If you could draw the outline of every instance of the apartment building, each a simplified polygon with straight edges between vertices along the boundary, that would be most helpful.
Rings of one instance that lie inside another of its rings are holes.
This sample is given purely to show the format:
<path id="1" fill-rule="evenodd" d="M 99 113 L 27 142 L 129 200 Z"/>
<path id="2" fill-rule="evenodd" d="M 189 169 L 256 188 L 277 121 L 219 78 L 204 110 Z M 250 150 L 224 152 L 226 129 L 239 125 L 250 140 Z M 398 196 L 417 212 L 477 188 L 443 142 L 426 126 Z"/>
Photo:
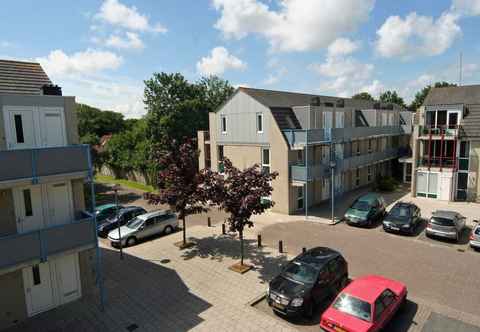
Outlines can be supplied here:
<path id="1" fill-rule="evenodd" d="M 60 89 L 51 85 L 51 81 L 38 63 L 0 60 L 0 295 L 0 329 L 13 325 L 27 318 L 77 299 L 93 289 L 97 269 L 96 250 L 98 246 L 94 219 L 85 217 L 84 183 L 91 180 L 92 171 L 88 146 L 79 145 L 74 97 L 61 96 Z"/>
<path id="2" fill-rule="evenodd" d="M 236 167 L 243 168 L 256 164 L 268 171 L 277 171 L 280 175 L 271 183 L 274 189 L 271 197 L 276 203 L 272 211 L 289 214 L 301 213 L 306 208 L 330 199 L 331 195 L 339 196 L 348 191 L 371 184 L 378 176 L 392 174 L 392 168 L 401 170 L 397 158 L 408 153 L 411 130 L 411 113 L 396 105 L 389 105 L 368 101 L 307 94 L 246 88 L 239 88 L 228 101 L 215 112 L 209 114 L 209 131 L 198 132 L 198 142 L 200 151 L 199 168 L 209 167 L 221 172 L 223 167 L 222 158 L 229 158 Z"/>
<path id="3" fill-rule="evenodd" d="M 432 88 L 426 98 L 422 107 L 416 111 L 414 131 L 413 158 L 414 168 L 412 174 L 412 195 L 447 201 L 477 201 L 479 189 L 478 177 L 479 167 L 478 156 L 480 152 L 480 85 L 437 88 Z"/>

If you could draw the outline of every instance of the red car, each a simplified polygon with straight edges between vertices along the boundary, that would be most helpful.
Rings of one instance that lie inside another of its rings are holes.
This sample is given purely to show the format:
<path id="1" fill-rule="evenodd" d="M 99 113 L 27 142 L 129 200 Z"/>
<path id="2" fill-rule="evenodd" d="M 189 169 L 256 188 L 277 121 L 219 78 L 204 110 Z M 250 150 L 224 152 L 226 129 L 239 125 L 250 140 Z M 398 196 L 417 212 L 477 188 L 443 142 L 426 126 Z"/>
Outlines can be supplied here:
<path id="1" fill-rule="evenodd" d="M 341 291 L 332 304 L 321 316 L 320 326 L 324 331 L 335 332 L 367 332 L 380 331 L 392 318 L 399 308 L 406 302 L 407 292 L 407 288 L 403 283 L 380 276 L 372 275 L 355 279 L 346 287 Z"/>

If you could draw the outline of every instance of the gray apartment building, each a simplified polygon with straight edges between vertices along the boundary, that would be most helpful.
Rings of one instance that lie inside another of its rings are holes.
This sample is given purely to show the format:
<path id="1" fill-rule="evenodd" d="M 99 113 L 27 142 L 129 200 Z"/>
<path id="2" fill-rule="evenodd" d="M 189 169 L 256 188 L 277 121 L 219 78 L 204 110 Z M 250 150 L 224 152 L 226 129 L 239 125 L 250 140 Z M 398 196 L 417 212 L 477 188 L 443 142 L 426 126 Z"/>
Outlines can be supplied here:
<path id="1" fill-rule="evenodd" d="M 276 203 L 272 211 L 289 214 L 301 213 L 306 208 L 330 199 L 331 195 L 339 196 L 348 191 L 371 184 L 378 176 L 392 174 L 392 168 L 402 169 L 397 158 L 409 153 L 411 130 L 411 113 L 396 105 L 344 98 L 247 88 L 239 88 L 228 101 L 215 112 L 209 113 L 209 131 L 198 131 L 198 142 L 200 151 L 199 168 L 210 167 L 215 170 L 222 171 L 222 159 L 227 156 L 238 168 L 244 168 L 257 163 L 265 170 L 276 171 L 280 174 L 272 183 L 274 189 L 271 197 Z"/>
<path id="2" fill-rule="evenodd" d="M 50 80 L 38 63 L 0 60 L 0 295 L 0 329 L 13 325 L 29 317 L 77 299 L 92 290 L 96 280 L 96 250 L 98 246 L 94 221 L 82 213 L 85 208 L 84 183 L 91 180 L 92 171 L 88 146 L 79 144 L 75 111 L 75 98 L 58 95 L 58 89 L 52 88 Z"/>
<path id="3" fill-rule="evenodd" d="M 478 201 L 479 183 L 478 179 L 480 144 L 480 85 L 437 88 L 432 88 L 426 98 L 422 107 L 417 110 L 414 121 L 413 146 L 413 152 L 412 195 L 447 201 Z"/>

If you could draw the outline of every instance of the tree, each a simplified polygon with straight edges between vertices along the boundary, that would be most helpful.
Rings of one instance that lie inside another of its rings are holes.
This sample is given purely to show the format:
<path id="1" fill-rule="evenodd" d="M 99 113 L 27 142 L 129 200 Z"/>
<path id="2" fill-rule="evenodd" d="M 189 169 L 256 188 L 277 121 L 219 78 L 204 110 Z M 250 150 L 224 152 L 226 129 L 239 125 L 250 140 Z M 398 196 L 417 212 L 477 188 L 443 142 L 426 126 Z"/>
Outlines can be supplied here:
<path id="1" fill-rule="evenodd" d="M 230 230 L 238 232 L 240 240 L 241 259 L 240 266 L 243 267 L 244 255 L 244 247 L 243 234 L 245 227 L 253 227 L 253 223 L 250 219 L 252 215 L 257 215 L 263 213 L 274 205 L 273 201 L 264 197 L 270 197 L 273 189 L 270 182 L 278 176 L 277 172 L 270 173 L 261 170 L 257 164 L 245 169 L 242 171 L 235 167 L 229 159 L 225 158 L 223 162 L 225 175 L 224 177 L 208 169 L 203 170 L 204 178 L 204 182 L 203 189 L 207 198 L 209 199 L 222 210 L 230 214 L 227 220 Z"/>
<path id="2" fill-rule="evenodd" d="M 400 106 L 406 107 L 404 100 L 398 95 L 396 91 L 388 91 L 390 90 L 383 92 L 379 97 L 379 101 L 386 103 L 391 103 L 396 104 Z"/>
<path id="3" fill-rule="evenodd" d="M 206 198 L 202 189 L 202 185 L 204 181 L 203 175 L 198 170 L 198 161 L 199 151 L 195 148 L 196 144 L 191 139 L 187 139 L 183 144 L 172 143 L 172 147 L 170 151 L 160 156 L 158 162 L 160 165 L 161 170 L 158 175 L 158 181 L 157 186 L 159 190 L 158 194 L 154 193 L 149 193 L 145 196 L 148 200 L 150 204 L 169 204 L 178 213 L 178 217 L 182 220 L 183 228 L 183 236 L 182 249 L 188 246 L 186 235 L 186 224 L 185 219 L 189 215 L 205 212 L 209 209 L 206 208 Z"/>
<path id="4" fill-rule="evenodd" d="M 363 100 L 371 101 L 375 101 L 375 98 L 370 94 L 367 92 L 362 92 L 357 94 L 356 93 L 353 97 L 352 95 L 352 99 Z"/>
<path id="5" fill-rule="evenodd" d="M 208 77 L 202 77 L 198 83 L 203 93 L 203 98 L 205 103 L 208 107 L 209 111 L 215 111 L 234 93 L 234 88 L 230 85 L 228 81 L 222 79 L 216 76 L 210 76 Z"/>
<path id="6" fill-rule="evenodd" d="M 410 111 L 415 111 L 420 107 L 422 106 L 425 99 L 429 92 L 432 87 L 431 85 L 428 85 L 416 93 L 414 99 L 411 103 L 409 107 Z M 444 81 L 442 82 L 436 82 L 434 85 L 435 88 L 448 87 L 453 86 L 457 86 L 456 84 L 452 84 Z"/>
<path id="7" fill-rule="evenodd" d="M 103 135 L 117 133 L 124 129 L 124 119 L 123 114 L 111 111 L 103 111 L 85 104 L 77 104 L 76 110 L 78 119 L 78 127 L 79 135 L 81 138 L 89 134 L 93 134 L 99 138 L 103 136 Z"/>

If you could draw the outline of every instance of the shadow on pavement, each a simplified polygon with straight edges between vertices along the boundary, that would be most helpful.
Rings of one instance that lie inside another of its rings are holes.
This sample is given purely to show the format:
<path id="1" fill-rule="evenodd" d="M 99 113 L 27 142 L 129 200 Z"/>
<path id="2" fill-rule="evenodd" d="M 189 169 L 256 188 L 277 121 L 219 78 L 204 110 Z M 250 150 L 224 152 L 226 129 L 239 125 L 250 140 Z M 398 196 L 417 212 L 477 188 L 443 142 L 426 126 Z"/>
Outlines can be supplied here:
<path id="1" fill-rule="evenodd" d="M 191 259 L 195 257 L 207 258 L 221 262 L 226 257 L 236 260 L 240 260 L 240 242 L 238 238 L 230 234 L 220 236 L 216 235 L 203 238 L 190 237 L 189 239 L 197 244 L 193 247 L 185 250 L 182 256 L 185 260 Z M 266 247 L 258 248 L 256 240 L 244 239 L 244 257 L 247 262 L 253 266 L 253 270 L 257 271 L 262 282 L 269 282 L 274 276 L 280 272 L 282 266 L 288 262 L 288 260 L 285 255 L 275 256 L 271 249 Z"/>
<path id="2" fill-rule="evenodd" d="M 95 183 L 96 203 L 97 206 L 103 204 L 114 203 L 115 199 L 115 195 L 111 185 L 107 185 L 102 183 Z M 133 202 L 138 200 L 142 198 L 141 194 L 133 191 L 130 189 L 128 190 L 122 189 L 118 191 L 118 198 L 119 204 L 125 205 Z"/>

